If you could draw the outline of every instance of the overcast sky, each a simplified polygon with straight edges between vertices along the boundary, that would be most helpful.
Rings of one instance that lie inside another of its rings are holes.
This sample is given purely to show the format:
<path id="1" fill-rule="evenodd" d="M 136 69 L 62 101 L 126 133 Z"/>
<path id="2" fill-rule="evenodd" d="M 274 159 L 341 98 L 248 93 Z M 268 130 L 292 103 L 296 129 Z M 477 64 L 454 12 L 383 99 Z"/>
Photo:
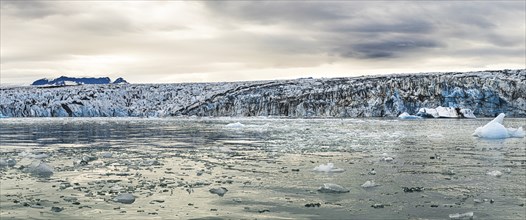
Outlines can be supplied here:
<path id="1" fill-rule="evenodd" d="M 299 1 L 250 2 L 246 1 L 193 1 L 189 2 L 169 1 L 9 1 L 1 0 L 1 52 L 1 84 L 28 84 L 37 79 L 62 76 L 108 76 L 114 79 L 121 76 L 133 83 L 229 81 L 315 77 L 335 77 L 385 73 L 453 71 L 526 68 L 526 4 L 524 0 L 512 1 L 338 1 L 333 2 Z"/>

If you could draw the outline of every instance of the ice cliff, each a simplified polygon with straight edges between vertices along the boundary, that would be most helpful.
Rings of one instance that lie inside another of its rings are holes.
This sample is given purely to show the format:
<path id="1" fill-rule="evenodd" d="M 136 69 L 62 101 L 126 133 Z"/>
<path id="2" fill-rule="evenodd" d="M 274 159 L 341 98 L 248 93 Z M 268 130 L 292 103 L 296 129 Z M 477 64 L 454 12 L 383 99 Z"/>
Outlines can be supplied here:
<path id="1" fill-rule="evenodd" d="M 340 78 L 304 79 L 273 81 L 237 82 L 221 83 L 149 84 L 126 84 L 86 85 L 52 88 L 29 87 L 7 88 L 0 88 L 0 114 L 9 117 L 96 117 L 152 116 L 156 117 L 185 115 L 210 116 L 281 116 L 304 117 L 372 117 L 397 116 L 403 112 L 414 114 L 421 108 L 434 108 L 438 106 L 470 108 L 477 117 L 492 116 L 503 113 L 511 117 L 526 117 L 526 69 L 516 70 L 484 71 L 479 72 L 407 74 Z"/>

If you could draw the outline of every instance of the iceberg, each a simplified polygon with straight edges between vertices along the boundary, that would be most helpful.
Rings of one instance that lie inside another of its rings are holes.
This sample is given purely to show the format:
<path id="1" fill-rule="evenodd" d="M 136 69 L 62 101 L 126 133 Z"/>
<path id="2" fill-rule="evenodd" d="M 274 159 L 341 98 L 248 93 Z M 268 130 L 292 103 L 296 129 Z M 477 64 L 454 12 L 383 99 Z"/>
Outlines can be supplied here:
<path id="1" fill-rule="evenodd" d="M 502 176 L 502 172 L 497 170 L 493 171 L 491 171 L 486 173 L 486 174 L 491 176 L 500 177 Z"/>
<path id="2" fill-rule="evenodd" d="M 129 193 L 123 193 L 118 195 L 112 200 L 115 202 L 126 204 L 131 204 L 135 202 L 135 196 Z"/>
<path id="3" fill-rule="evenodd" d="M 503 112 L 494 119 L 482 127 L 478 127 L 472 135 L 481 138 L 493 139 L 516 138 L 521 138 L 525 137 L 525 133 L 521 126 L 517 129 L 513 128 L 508 128 L 504 127 L 503 122 L 505 115 Z"/>
<path id="4" fill-rule="evenodd" d="M 317 166 L 312 170 L 314 171 L 323 172 L 336 173 L 340 173 L 345 171 L 345 170 L 340 168 L 334 167 L 334 164 L 332 163 L 328 163 L 326 164 L 322 164 L 318 166 Z"/>
<path id="5" fill-rule="evenodd" d="M 54 171 L 52 167 L 45 163 L 37 160 L 38 161 L 34 161 L 28 166 L 27 171 L 33 175 L 39 177 L 47 178 L 51 176 L 52 176 Z"/>
<path id="6" fill-rule="evenodd" d="M 245 127 L 245 125 L 239 122 L 235 122 L 237 123 L 230 123 L 225 126 L 225 127 L 229 128 L 233 128 L 237 129 Z"/>
<path id="7" fill-rule="evenodd" d="M 411 115 L 406 112 L 404 112 L 398 116 L 401 119 L 422 119 L 422 117 L 414 115 Z"/>
<path id="8" fill-rule="evenodd" d="M 326 183 L 318 189 L 319 192 L 326 193 L 346 193 L 351 191 L 339 185 L 331 183 Z"/>
<path id="9" fill-rule="evenodd" d="M 369 180 L 371 181 L 366 181 L 365 183 L 360 186 L 363 188 L 370 188 L 378 186 L 374 181 L 375 180 Z"/>
<path id="10" fill-rule="evenodd" d="M 434 108 L 420 108 L 415 116 L 419 116 L 425 118 L 468 118 L 472 119 L 476 118 L 476 117 L 471 109 L 465 109 L 449 107 L 445 107 L 439 106 L 439 107 L 432 109 Z"/>
<path id="11" fill-rule="evenodd" d="M 467 212 L 465 213 L 460 213 L 450 214 L 449 217 L 451 219 L 472 219 L 474 215 L 474 213 L 472 212 Z"/>

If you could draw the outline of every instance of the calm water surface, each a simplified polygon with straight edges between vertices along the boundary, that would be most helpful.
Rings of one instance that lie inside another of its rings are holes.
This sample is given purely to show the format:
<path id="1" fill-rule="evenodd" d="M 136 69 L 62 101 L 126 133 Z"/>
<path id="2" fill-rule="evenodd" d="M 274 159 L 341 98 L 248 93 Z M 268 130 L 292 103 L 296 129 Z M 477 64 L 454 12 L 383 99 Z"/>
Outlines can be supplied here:
<path id="1" fill-rule="evenodd" d="M 155 119 L 125 118 L 13 118 L 0 120 L 0 158 L 15 158 L 18 162 L 15 167 L 1 169 L 0 214 L 1 219 L 97 218 L 106 219 L 138 219 L 149 218 L 172 219 L 207 218 L 230 219 L 249 218 L 272 219 L 449 219 L 449 214 L 473 212 L 476 219 L 526 219 L 526 138 L 487 140 L 471 137 L 474 130 L 492 119 L 462 120 L 421 120 L 407 121 L 383 119 L 288 119 L 242 118 L 177 118 Z M 54 167 L 55 173 L 49 178 L 34 177 L 22 170 L 35 159 L 30 157 L 41 153 L 49 155 L 43 161 Z M 334 183 L 350 189 L 349 193 L 333 194 L 321 193 L 316 190 L 324 183 Z M 322 173 L 311 171 L 315 167 L 329 162 L 346 171 L 341 173 Z M 130 191 L 137 199 L 132 205 L 112 202 L 113 196 Z M 505 118 L 505 127 L 526 127 L 526 120 Z M 229 190 L 223 197 L 210 193 L 208 189 L 224 187 Z M 365 189 L 360 186 L 367 180 L 374 180 L 379 186 Z M 95 160 L 83 165 L 76 164 L 84 156 L 92 156 Z M 404 192 L 403 187 L 424 187 L 421 192 Z M 246 126 L 239 128 L 228 128 L 226 124 L 240 122 Z M 501 171 L 503 176 L 497 177 L 486 174 L 491 171 Z M 61 212 L 51 212 L 51 207 L 64 208 Z M 111 158 L 103 158 L 102 153 L 113 153 Z M 320 207 L 305 207 L 312 203 L 320 203 Z M 393 161 L 383 161 L 387 157 L 392 157 Z M 374 168 L 376 175 L 368 174 Z"/>

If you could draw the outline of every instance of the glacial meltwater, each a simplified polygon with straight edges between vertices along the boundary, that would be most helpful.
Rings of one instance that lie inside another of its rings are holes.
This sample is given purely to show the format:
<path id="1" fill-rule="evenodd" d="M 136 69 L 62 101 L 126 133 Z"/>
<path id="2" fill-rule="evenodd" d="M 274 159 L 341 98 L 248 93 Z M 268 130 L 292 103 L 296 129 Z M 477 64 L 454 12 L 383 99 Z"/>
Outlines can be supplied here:
<path id="1" fill-rule="evenodd" d="M 381 119 L 299 119 L 265 118 L 4 118 L 0 120 L 0 219 L 451 219 L 526 219 L 526 138 L 483 139 L 471 135 L 477 129 L 493 119 L 438 119 L 416 120 Z M 503 123 L 508 127 L 526 127 L 526 119 L 506 118 Z"/>

